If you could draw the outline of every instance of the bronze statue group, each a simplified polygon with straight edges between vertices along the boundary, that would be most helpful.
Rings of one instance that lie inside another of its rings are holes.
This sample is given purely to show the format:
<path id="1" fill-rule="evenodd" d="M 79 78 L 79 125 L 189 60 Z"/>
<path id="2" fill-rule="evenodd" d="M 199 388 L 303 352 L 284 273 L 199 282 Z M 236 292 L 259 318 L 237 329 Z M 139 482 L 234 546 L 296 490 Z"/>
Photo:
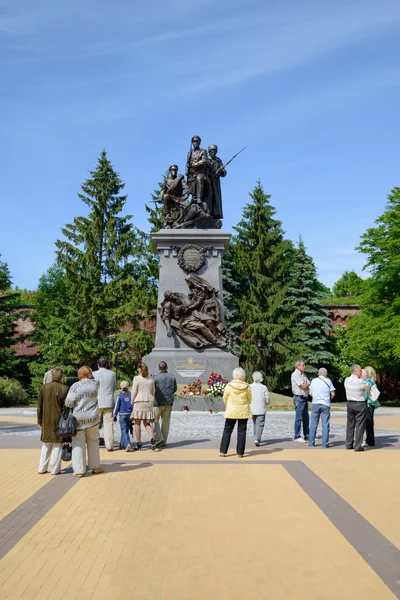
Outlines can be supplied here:
<path id="1" fill-rule="evenodd" d="M 221 159 L 217 156 L 218 148 L 215 144 L 208 145 L 208 152 L 200 147 L 201 139 L 198 135 L 191 138 L 191 146 L 187 157 L 185 175 L 178 173 L 179 168 L 175 163 L 168 168 L 170 176 L 166 178 L 159 198 L 156 202 L 163 204 L 164 210 L 164 220 L 163 227 L 175 229 L 184 228 L 221 228 L 223 215 L 220 178 L 227 175 L 226 167 L 244 148 L 230 159 L 227 163 L 223 164 Z"/>

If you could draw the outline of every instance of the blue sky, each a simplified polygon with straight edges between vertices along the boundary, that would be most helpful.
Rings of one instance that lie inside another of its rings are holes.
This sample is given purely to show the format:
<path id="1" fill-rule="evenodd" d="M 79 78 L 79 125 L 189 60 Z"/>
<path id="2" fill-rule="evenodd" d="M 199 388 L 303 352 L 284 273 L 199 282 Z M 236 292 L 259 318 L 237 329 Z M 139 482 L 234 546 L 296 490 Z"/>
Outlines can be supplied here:
<path id="1" fill-rule="evenodd" d="M 211 0 L 135 0 L 69 0 L 63 3 L 52 0 L 0 0 L 1 132 L 1 186 L 0 253 L 10 267 L 15 285 L 35 289 L 39 278 L 54 261 L 54 240 L 61 235 L 61 227 L 86 211 L 76 194 L 104 147 L 125 183 L 129 196 L 126 208 L 139 228 L 148 229 L 144 206 L 166 167 L 175 162 L 183 169 L 192 134 L 200 134 L 204 146 L 217 142 L 220 156 L 225 160 L 245 145 L 249 148 L 231 165 L 223 186 L 225 218 L 224 229 L 229 231 L 241 218 L 241 210 L 258 177 L 262 180 L 289 239 L 297 240 L 300 233 L 317 266 L 320 279 L 329 286 L 348 268 L 361 273 L 364 258 L 354 251 L 361 235 L 383 211 L 389 190 L 400 183 L 399 117 L 400 67 L 400 2 L 396 0 Z"/>

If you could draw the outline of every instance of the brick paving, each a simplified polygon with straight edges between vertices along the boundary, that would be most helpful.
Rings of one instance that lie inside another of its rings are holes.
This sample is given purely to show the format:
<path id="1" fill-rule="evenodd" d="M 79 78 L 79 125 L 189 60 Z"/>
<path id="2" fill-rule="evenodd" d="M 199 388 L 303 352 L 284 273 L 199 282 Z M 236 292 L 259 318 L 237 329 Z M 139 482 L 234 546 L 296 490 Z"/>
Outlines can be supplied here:
<path id="1" fill-rule="evenodd" d="M 237 459 L 233 445 L 226 459 L 219 458 L 217 449 L 223 425 L 223 415 L 173 413 L 170 446 L 158 453 L 150 452 L 147 442 L 142 453 L 100 452 L 105 474 L 77 480 L 68 472 L 56 476 L 36 474 L 41 442 L 31 414 L 5 414 L 0 410 L 0 450 L 2 469 L 0 473 L 0 593 L 1 599 L 99 599 L 149 600 L 270 599 L 345 600 L 359 596 L 364 600 L 400 598 L 400 522 L 397 518 L 400 478 L 392 476 L 399 471 L 400 455 L 398 417 L 383 413 L 378 448 L 359 454 L 343 449 L 344 415 L 334 414 L 333 448 L 326 450 L 315 450 L 290 442 L 294 413 L 267 414 L 266 445 L 255 449 L 250 431 L 245 459 Z"/>

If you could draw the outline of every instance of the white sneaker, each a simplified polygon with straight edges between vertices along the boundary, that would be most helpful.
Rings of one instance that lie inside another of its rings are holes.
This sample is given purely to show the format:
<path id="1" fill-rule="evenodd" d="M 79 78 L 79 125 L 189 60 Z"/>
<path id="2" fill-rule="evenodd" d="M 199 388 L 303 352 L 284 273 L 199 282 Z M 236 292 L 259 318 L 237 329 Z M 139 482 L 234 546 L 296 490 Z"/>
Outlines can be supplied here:
<path id="1" fill-rule="evenodd" d="M 296 438 L 292 441 L 302 443 L 306 443 L 306 442 L 303 438 L 299 437 L 297 438 Z"/>
<path id="2" fill-rule="evenodd" d="M 259 447 L 260 446 L 260 442 L 256 440 L 254 443 L 255 443 L 255 446 Z"/>
<path id="3" fill-rule="evenodd" d="M 132 449 L 131 445 L 129 444 L 126 448 L 125 450 L 126 452 L 130 452 Z"/>

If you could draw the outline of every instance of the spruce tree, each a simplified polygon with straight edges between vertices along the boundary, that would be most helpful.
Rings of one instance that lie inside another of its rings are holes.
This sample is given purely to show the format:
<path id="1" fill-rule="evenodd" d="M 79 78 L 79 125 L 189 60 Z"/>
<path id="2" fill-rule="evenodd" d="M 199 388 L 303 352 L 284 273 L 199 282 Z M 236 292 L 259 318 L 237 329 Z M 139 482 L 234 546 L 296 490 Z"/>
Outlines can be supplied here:
<path id="1" fill-rule="evenodd" d="M 240 336 L 243 323 L 240 319 L 237 299 L 240 294 L 241 283 L 237 279 L 237 274 L 235 269 L 234 254 L 234 245 L 232 242 L 227 251 L 223 257 L 221 266 L 223 289 L 224 315 L 226 328 L 231 336 L 231 340 L 228 349 L 237 356 L 241 356 Z"/>
<path id="2" fill-rule="evenodd" d="M 165 179 L 169 173 L 164 173 L 162 181 L 159 182 L 157 187 L 151 195 L 152 200 L 150 205 L 145 205 L 146 212 L 148 213 L 148 220 L 151 226 L 150 229 L 150 234 L 158 231 L 162 228 L 163 218 L 163 206 L 157 202 L 161 193 Z M 159 258 L 155 243 L 150 240 L 149 245 L 149 262 L 148 264 L 150 273 L 156 287 L 158 286 L 159 274 Z M 156 303 L 153 308 L 156 309 Z"/>
<path id="3" fill-rule="evenodd" d="M 11 290 L 11 275 L 7 264 L 0 261 L 0 376 L 18 377 L 18 371 L 21 361 L 15 354 L 15 344 L 22 339 L 18 337 L 16 331 L 16 325 L 17 319 L 24 316 L 22 312 L 18 293 Z"/>
<path id="4" fill-rule="evenodd" d="M 307 254 L 305 245 L 300 237 L 295 253 L 296 260 L 295 264 L 293 282 L 287 292 L 286 305 L 294 310 L 297 316 L 295 332 L 298 342 L 303 346 L 302 357 L 306 364 L 307 373 L 315 375 L 319 367 L 326 366 L 332 362 L 334 357 L 330 350 L 332 344 L 327 332 L 331 329 L 329 315 L 319 302 L 325 295 L 318 280 L 315 266 L 312 258 Z"/>
<path id="5" fill-rule="evenodd" d="M 240 283 L 240 291 L 237 298 L 240 319 L 243 323 L 241 342 L 242 356 L 244 367 L 248 370 L 261 369 L 264 362 L 262 352 L 256 344 L 259 339 L 268 353 L 267 360 L 267 373 L 270 386 L 282 389 L 288 386 L 290 368 L 287 364 L 287 357 L 293 354 L 293 331 L 295 314 L 291 307 L 287 307 L 284 302 L 291 280 L 293 256 L 294 251 L 291 242 L 284 238 L 281 222 L 275 218 L 276 211 L 270 204 L 270 196 L 265 193 L 259 180 L 250 196 L 252 201 L 244 207 L 241 222 L 235 227 L 236 235 L 233 245 L 233 254 L 237 279 Z"/>
<path id="6" fill-rule="evenodd" d="M 96 170 L 90 173 L 91 177 L 82 184 L 82 192 L 77 195 L 89 208 L 89 215 L 75 218 L 73 222 L 61 229 L 65 239 L 57 240 L 57 264 L 64 272 L 68 298 L 68 311 L 65 324 L 70 338 L 68 359 L 76 363 L 93 362 L 96 356 L 109 353 L 109 337 L 114 335 L 117 342 L 123 337 L 128 341 L 128 349 L 136 348 L 140 353 L 148 351 L 151 346 L 151 337 L 137 326 L 142 311 L 148 311 L 155 303 L 156 290 L 148 266 L 149 251 L 148 236 L 129 223 L 132 215 L 120 216 L 128 197 L 120 194 L 125 185 L 113 168 L 104 150 L 100 156 Z M 121 330 L 129 322 L 133 327 L 122 334 Z"/>

